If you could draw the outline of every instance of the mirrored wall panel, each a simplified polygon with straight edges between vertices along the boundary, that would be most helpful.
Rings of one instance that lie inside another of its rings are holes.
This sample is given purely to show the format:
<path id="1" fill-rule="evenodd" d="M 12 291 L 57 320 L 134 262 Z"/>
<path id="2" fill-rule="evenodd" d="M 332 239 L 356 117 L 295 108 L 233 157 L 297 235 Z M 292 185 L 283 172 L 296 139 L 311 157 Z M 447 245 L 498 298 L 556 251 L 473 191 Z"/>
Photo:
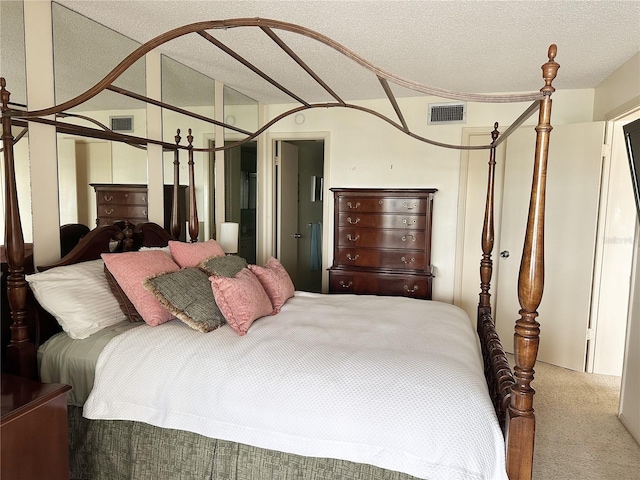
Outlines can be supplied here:
<path id="1" fill-rule="evenodd" d="M 26 80 L 24 22 L 23 1 L 1 1 L 0 8 L 0 75 L 6 79 L 7 89 L 10 93 L 11 107 L 18 109 L 26 109 Z M 26 242 L 31 243 L 33 236 L 32 232 L 30 172 L 28 133 L 24 127 L 14 127 L 12 132 L 17 141 L 14 147 L 15 170 L 19 205 L 21 214 L 23 234 Z M 0 243 L 4 243 L 5 233 L 5 225 L 4 196 L 0 202 L 0 230 L 1 238 Z M 0 173 L 0 186 L 4 193 L 5 183 L 3 156 L 0 155 L 2 166 Z"/>
<path id="2" fill-rule="evenodd" d="M 238 254 L 246 259 L 250 263 L 256 263 L 256 236 L 257 220 L 256 216 L 257 180 L 257 141 L 251 141 L 225 151 L 225 221 L 239 223 L 239 243 Z M 239 92 L 229 87 L 224 86 L 224 120 L 226 124 L 248 132 L 254 132 L 258 129 L 259 121 L 258 102 Z M 246 133 L 229 128 L 225 128 L 225 144 L 232 143 L 246 138 Z"/>
<path id="3" fill-rule="evenodd" d="M 189 128 L 193 137 L 192 144 L 195 148 L 214 148 L 214 124 L 206 119 L 214 119 L 215 93 L 215 81 L 175 60 L 162 55 L 162 102 L 192 113 L 195 117 L 166 108 L 162 108 L 163 130 L 163 141 L 174 144 L 178 128 L 180 132 L 180 145 L 188 145 Z M 194 152 L 194 168 L 196 203 L 199 222 L 199 240 L 215 238 L 214 197 L 214 179 L 213 154 L 206 152 Z M 188 158 L 186 150 L 180 150 L 179 155 L 179 163 L 178 174 L 181 187 L 178 195 L 180 207 L 181 239 L 187 239 L 187 222 L 189 217 L 188 200 Z M 170 228 L 170 215 L 173 195 L 174 169 L 175 156 L 173 151 L 165 151 L 164 156 L 165 211 L 165 228 Z"/>
<path id="4" fill-rule="evenodd" d="M 61 225 L 79 223 L 92 228 L 98 224 L 106 224 L 125 219 L 125 214 L 102 201 L 96 186 L 117 184 L 127 188 L 131 185 L 145 185 L 147 181 L 147 158 L 146 149 L 115 142 L 58 134 L 58 159 L 60 216 Z M 138 43 L 59 4 L 52 3 L 53 43 L 56 103 L 60 104 L 81 94 L 98 82 L 127 56 L 138 47 Z M 108 129 L 146 138 L 146 103 L 111 91 L 104 91 L 92 99 L 71 110 L 58 120 L 94 128 Z M 144 96 L 146 88 L 145 58 L 139 60 L 114 82 L 115 86 Z"/>

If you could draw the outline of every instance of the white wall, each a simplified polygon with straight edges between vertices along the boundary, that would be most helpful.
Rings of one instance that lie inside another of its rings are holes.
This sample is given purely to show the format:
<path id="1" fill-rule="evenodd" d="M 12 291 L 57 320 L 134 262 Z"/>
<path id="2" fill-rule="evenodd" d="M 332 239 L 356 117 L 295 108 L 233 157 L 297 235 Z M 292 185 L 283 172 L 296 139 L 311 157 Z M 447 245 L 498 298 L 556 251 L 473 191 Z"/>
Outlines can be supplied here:
<path id="1" fill-rule="evenodd" d="M 634 244 L 636 257 L 632 269 L 632 277 L 636 279 L 632 287 L 630 298 L 630 307 L 628 316 L 627 333 L 619 414 L 621 421 L 640 443 L 640 385 L 640 377 L 638 352 L 640 352 L 640 291 L 638 249 L 638 229 L 636 229 Z M 596 87 L 594 103 L 594 117 L 608 119 L 615 118 L 640 107 L 640 53 L 638 53 L 619 68 Z"/>
<path id="2" fill-rule="evenodd" d="M 434 284 L 434 299 L 449 302 L 453 300 L 459 176 L 460 172 L 460 151 L 432 146 L 407 136 L 387 123 L 366 113 L 351 109 L 331 108 L 304 111 L 304 123 L 295 122 L 295 116 L 288 117 L 269 129 L 269 135 L 291 133 L 293 137 L 302 133 L 329 132 L 330 140 L 327 144 L 329 165 L 325 166 L 325 189 L 336 187 L 421 188 L 438 188 L 434 201 L 432 260 L 438 271 Z M 418 97 L 397 99 L 408 124 L 418 134 L 444 143 L 461 144 L 463 127 L 490 126 L 497 121 L 502 125 L 501 131 L 522 112 L 528 104 L 469 104 L 466 124 L 427 126 L 428 104 L 443 101 L 435 98 Z M 593 107 L 593 89 L 555 92 L 552 123 L 556 124 L 590 122 Z M 364 106 L 393 115 L 387 99 L 358 102 Z M 292 105 L 266 105 L 265 109 L 268 121 L 286 110 Z M 332 202 L 328 202 L 329 213 L 325 220 L 325 236 L 333 239 Z M 331 265 L 333 252 L 325 245 L 323 256 L 325 266 Z M 263 158 L 259 164 L 269 165 L 270 158 Z M 534 125 L 538 118 L 534 115 L 527 123 Z M 269 216 L 269 212 L 260 210 L 259 215 Z M 267 176 L 261 174 L 260 181 L 266 181 Z M 263 184 L 262 189 L 271 187 Z"/>
<path id="3" fill-rule="evenodd" d="M 593 118 L 595 121 L 602 120 L 608 120 L 619 114 L 629 111 L 634 105 L 640 105 L 640 51 L 604 80 L 596 87 L 595 92 Z"/>
<path id="4" fill-rule="evenodd" d="M 640 443 L 640 328 L 640 273 L 640 243 L 637 226 L 636 228 L 635 257 L 633 265 L 633 274 L 629 318 L 627 330 L 627 335 L 620 401 L 619 418 L 638 443 Z"/>

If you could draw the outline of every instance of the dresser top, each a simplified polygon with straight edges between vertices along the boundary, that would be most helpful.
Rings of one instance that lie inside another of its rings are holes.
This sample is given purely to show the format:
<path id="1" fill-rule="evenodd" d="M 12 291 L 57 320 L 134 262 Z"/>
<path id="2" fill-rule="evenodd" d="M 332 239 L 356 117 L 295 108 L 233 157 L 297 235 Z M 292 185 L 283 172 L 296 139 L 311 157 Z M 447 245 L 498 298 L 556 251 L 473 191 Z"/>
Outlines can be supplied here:
<path id="1" fill-rule="evenodd" d="M 4 424 L 19 416 L 23 413 L 40 404 L 43 404 L 54 398 L 67 392 L 72 387 L 62 384 L 52 384 L 42 383 L 8 374 L 2 373 L 1 380 L 1 423 Z"/>
<path id="2" fill-rule="evenodd" d="M 142 189 L 147 190 L 147 184 L 122 184 L 100 183 L 90 183 L 90 186 L 94 188 L 119 190 L 126 189 Z"/>
<path id="3" fill-rule="evenodd" d="M 382 189 L 374 188 L 331 188 L 330 190 L 335 193 L 339 194 L 343 193 L 353 195 L 359 195 L 384 196 L 410 196 L 432 194 L 438 191 L 436 188 L 406 188 L 390 189 L 386 188 Z"/>

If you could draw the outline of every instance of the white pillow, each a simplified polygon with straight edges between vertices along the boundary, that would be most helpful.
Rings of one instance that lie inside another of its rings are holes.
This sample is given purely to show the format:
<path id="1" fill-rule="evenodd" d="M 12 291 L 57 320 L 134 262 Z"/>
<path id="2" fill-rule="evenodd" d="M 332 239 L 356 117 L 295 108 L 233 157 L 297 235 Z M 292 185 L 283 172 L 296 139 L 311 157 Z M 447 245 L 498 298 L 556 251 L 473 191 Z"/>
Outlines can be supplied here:
<path id="1" fill-rule="evenodd" d="M 108 326 L 127 320 L 110 288 L 104 272 L 104 260 L 99 259 L 66 266 L 58 267 L 42 272 L 25 276 L 39 304 L 56 319 L 68 336 L 74 339 L 82 339 Z"/>

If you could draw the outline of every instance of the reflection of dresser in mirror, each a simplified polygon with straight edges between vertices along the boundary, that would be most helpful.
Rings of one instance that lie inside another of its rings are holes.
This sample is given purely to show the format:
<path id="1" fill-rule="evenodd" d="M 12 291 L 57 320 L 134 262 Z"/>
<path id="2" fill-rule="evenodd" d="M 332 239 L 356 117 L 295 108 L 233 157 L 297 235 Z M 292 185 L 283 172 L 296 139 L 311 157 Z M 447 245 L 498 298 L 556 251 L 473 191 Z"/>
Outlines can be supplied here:
<path id="1" fill-rule="evenodd" d="M 115 222 L 126 220 L 134 225 L 148 221 L 148 210 L 147 185 L 139 184 L 113 184 L 94 183 L 90 184 L 95 189 L 97 210 L 96 215 L 96 226 L 109 225 Z M 188 219 L 188 187 L 180 185 L 179 207 L 181 226 L 180 240 L 186 240 L 186 230 L 185 226 Z M 164 228 L 170 232 L 173 185 L 164 185 Z"/>

